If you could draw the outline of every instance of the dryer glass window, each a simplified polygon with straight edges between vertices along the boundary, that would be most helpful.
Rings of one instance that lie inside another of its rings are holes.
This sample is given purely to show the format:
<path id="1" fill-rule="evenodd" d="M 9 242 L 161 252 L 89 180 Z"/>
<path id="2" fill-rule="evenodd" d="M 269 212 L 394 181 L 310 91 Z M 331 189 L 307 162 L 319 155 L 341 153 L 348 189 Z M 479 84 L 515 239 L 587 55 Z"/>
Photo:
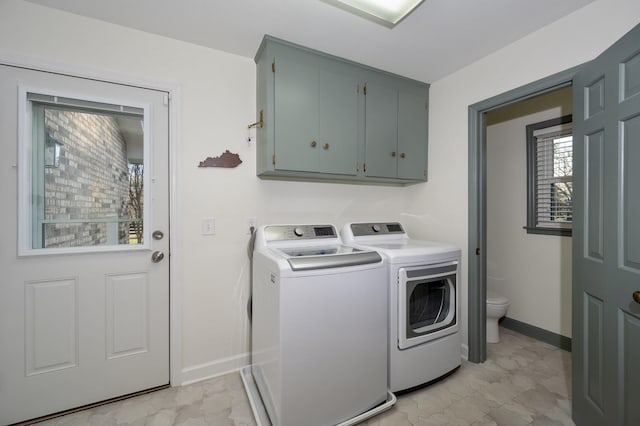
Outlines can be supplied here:
<path id="1" fill-rule="evenodd" d="M 414 332 L 418 332 L 440 322 L 447 317 L 450 311 L 450 294 L 446 280 L 439 280 L 434 282 L 424 283 L 416 286 L 410 296 L 409 305 L 409 326 Z"/>

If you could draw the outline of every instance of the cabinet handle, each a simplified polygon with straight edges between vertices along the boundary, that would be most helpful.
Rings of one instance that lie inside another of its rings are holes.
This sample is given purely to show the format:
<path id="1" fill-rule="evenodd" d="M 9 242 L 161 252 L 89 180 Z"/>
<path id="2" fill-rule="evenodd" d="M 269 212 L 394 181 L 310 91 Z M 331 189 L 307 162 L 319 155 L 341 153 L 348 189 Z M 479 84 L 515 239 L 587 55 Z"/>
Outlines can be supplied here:
<path id="1" fill-rule="evenodd" d="M 396 152 L 394 151 L 392 151 L 391 154 L 392 157 L 396 157 Z"/>
<path id="2" fill-rule="evenodd" d="M 310 146 L 313 148 L 315 148 L 317 144 L 317 143 L 314 139 L 312 142 L 311 140 Z"/>
<path id="3" fill-rule="evenodd" d="M 328 143 L 324 143 L 322 147 L 323 147 L 324 150 L 328 150 L 330 146 Z"/>
<path id="4" fill-rule="evenodd" d="M 402 158 L 405 158 L 406 156 L 404 152 L 400 154 L 401 159 Z"/>

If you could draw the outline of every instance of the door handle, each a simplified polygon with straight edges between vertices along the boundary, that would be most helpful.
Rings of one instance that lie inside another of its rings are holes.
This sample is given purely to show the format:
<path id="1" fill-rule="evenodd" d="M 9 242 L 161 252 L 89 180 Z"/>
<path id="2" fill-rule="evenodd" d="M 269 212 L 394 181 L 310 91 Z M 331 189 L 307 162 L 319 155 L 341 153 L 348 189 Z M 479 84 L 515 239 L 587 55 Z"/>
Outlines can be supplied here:
<path id="1" fill-rule="evenodd" d="M 635 302 L 640 304 L 640 291 L 635 291 L 632 296 Z"/>
<path id="2" fill-rule="evenodd" d="M 156 251 L 152 253 L 151 259 L 153 263 L 157 263 L 163 260 L 164 258 L 164 253 L 160 251 Z"/>

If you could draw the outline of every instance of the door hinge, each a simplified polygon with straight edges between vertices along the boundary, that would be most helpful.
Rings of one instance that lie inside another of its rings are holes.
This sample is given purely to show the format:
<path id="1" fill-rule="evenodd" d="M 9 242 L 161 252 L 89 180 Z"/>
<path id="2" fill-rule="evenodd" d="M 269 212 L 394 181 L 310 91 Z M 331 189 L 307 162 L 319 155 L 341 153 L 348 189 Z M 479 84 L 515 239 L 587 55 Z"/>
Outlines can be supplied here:
<path id="1" fill-rule="evenodd" d="M 367 93 L 367 88 L 366 84 L 363 88 L 363 93 L 366 97 Z"/>
<path id="2" fill-rule="evenodd" d="M 275 73 L 275 62 L 276 61 L 272 62 L 272 72 Z"/>
<path id="3" fill-rule="evenodd" d="M 366 173 L 366 163 L 364 163 L 363 166 L 363 172 Z"/>
<path id="4" fill-rule="evenodd" d="M 165 94 L 163 97 L 163 104 L 164 106 L 168 106 L 169 105 L 169 101 L 170 99 L 168 94 Z"/>
<path id="5" fill-rule="evenodd" d="M 272 164 L 275 165 L 276 163 L 276 157 L 274 153 L 272 156 Z"/>
<path id="6" fill-rule="evenodd" d="M 359 93 L 359 84 L 357 84 L 356 91 L 356 93 Z"/>
<path id="7" fill-rule="evenodd" d="M 478 257 L 480 254 L 480 248 L 476 248 L 475 253 Z"/>

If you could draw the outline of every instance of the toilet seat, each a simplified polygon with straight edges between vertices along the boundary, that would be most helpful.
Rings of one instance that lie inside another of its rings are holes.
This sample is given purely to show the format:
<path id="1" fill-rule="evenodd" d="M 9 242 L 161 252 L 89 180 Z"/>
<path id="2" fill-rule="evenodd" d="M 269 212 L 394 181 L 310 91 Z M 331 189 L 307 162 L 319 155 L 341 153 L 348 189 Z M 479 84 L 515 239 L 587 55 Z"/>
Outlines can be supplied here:
<path id="1" fill-rule="evenodd" d="M 505 297 L 491 292 L 487 292 L 487 297 L 486 302 L 487 304 L 496 305 L 501 305 L 508 304 L 509 302 L 508 298 Z"/>

